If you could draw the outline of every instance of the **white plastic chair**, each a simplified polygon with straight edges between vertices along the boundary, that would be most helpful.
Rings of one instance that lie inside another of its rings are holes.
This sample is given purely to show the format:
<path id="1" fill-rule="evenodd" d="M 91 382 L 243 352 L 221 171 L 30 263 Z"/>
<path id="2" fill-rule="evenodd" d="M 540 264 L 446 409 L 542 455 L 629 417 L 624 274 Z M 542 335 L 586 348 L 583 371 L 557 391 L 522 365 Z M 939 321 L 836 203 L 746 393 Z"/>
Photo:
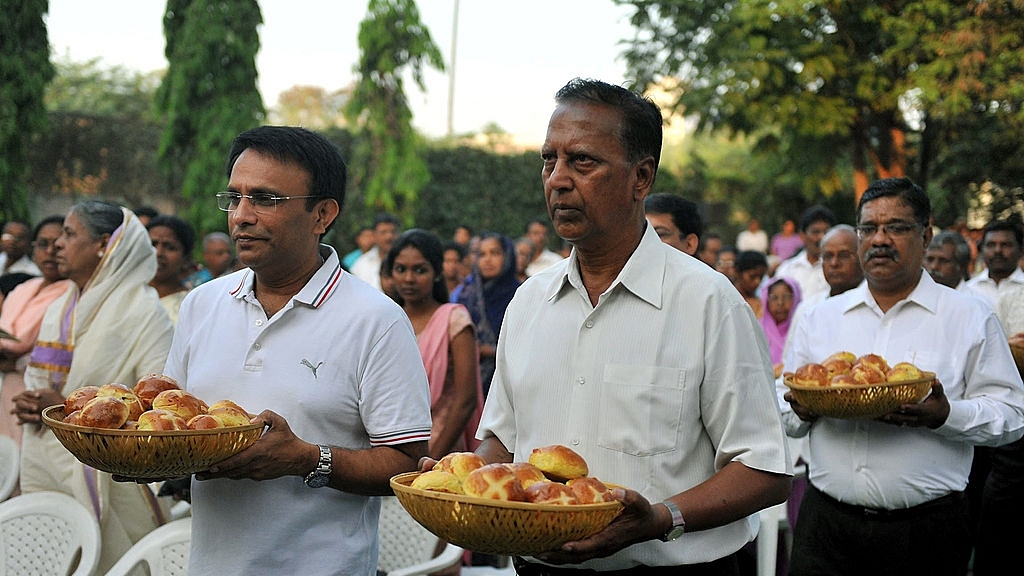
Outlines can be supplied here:
<path id="1" fill-rule="evenodd" d="M 92 512 L 84 505 L 66 494 L 55 492 L 37 492 L 16 496 L 0 503 L 0 576 L 14 576 L 28 574 L 43 576 L 92 576 L 99 562 L 100 544 L 100 527 Z"/>
<path id="2" fill-rule="evenodd" d="M 8 436 L 4 435 L 0 435 L 0 501 L 6 500 L 13 492 L 18 483 L 20 467 L 20 451 L 16 442 Z"/>
<path id="3" fill-rule="evenodd" d="M 150 576 L 183 576 L 187 574 L 190 547 L 191 517 L 184 517 L 158 527 L 137 542 L 112 566 L 105 576 L 128 576 L 136 566 L 147 565 Z"/>
<path id="4" fill-rule="evenodd" d="M 378 570 L 385 572 L 389 576 L 406 576 L 425 575 L 458 564 L 462 560 L 463 549 L 448 543 L 441 554 L 435 557 L 433 555 L 439 539 L 413 519 L 398 501 L 395 496 L 382 497 L 382 507 L 380 516 Z"/>

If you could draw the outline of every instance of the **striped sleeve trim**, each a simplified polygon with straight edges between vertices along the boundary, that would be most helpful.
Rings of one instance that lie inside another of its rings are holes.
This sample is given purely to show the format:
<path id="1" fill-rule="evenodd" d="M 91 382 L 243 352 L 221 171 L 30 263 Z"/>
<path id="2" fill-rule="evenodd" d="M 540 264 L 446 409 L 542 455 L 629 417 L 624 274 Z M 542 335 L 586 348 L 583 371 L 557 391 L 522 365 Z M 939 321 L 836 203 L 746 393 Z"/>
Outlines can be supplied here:
<path id="1" fill-rule="evenodd" d="M 396 445 L 414 442 L 429 441 L 430 437 L 430 428 L 415 429 L 396 431 L 382 435 L 371 435 L 369 441 L 372 446 L 383 446 Z"/>

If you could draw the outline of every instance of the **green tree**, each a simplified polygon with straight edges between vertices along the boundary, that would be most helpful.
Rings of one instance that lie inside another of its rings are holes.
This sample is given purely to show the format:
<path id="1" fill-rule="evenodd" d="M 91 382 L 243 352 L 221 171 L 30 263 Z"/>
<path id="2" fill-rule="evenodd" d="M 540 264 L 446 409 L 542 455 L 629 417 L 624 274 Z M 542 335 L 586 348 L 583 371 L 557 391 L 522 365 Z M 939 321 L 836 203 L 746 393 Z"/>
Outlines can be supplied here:
<path id="1" fill-rule="evenodd" d="M 50 61 L 47 33 L 43 18 L 48 11 L 48 0 L 23 0 L 12 4 L 6 2 L 0 10 L 0 121 L 0 218 L 29 218 L 26 191 L 28 144 L 47 125 L 43 97 L 46 85 L 55 73 Z"/>
<path id="2" fill-rule="evenodd" d="M 363 197 L 368 206 L 397 213 L 407 224 L 411 224 L 418 193 L 429 180 L 426 164 L 421 155 L 421 143 L 411 125 L 412 113 L 405 96 L 403 74 L 409 72 L 419 88 L 425 90 L 423 78 L 424 67 L 428 65 L 443 71 L 444 65 L 440 51 L 433 41 L 427 28 L 422 23 L 414 0 L 370 0 L 366 18 L 361 23 L 358 38 L 361 54 L 356 69 L 357 83 L 344 112 L 349 124 L 360 136 L 352 163 L 365 169 L 353 179 L 353 186 L 363 190 Z"/>
<path id="3" fill-rule="evenodd" d="M 232 139 L 240 132 L 260 124 L 266 114 L 258 91 L 255 58 L 260 46 L 258 28 L 263 22 L 256 0 L 168 0 L 164 18 L 165 52 L 169 64 L 166 76 L 157 93 L 156 106 L 165 126 L 159 149 L 159 164 L 165 175 L 169 189 L 177 191 L 190 205 L 187 217 L 199 233 L 225 228 L 225 220 L 214 205 L 213 194 L 225 185 L 224 160 Z"/>
<path id="4" fill-rule="evenodd" d="M 948 118 L 990 103 L 1019 115 L 1024 57 L 1020 2 L 961 0 L 901 0 L 879 3 L 869 0 L 729 0 L 615 1 L 636 6 L 632 21 L 638 32 L 626 56 L 641 85 L 661 82 L 672 75 L 679 79 L 676 107 L 700 116 L 701 124 L 750 134 L 769 126 L 779 131 L 777 138 L 794 141 L 790 146 L 808 154 L 820 182 L 833 181 L 841 157 L 851 161 L 858 198 L 871 178 L 906 175 L 916 166 L 915 179 L 926 177 L 928 162 L 912 133 L 921 117 Z"/>

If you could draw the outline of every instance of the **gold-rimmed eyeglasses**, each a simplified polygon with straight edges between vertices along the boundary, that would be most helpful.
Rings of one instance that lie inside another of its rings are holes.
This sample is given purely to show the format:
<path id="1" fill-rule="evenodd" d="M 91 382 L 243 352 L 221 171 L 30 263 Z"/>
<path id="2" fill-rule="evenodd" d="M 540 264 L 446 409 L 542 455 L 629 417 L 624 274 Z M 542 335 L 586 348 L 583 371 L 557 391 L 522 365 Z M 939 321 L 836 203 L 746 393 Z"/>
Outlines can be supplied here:
<path id="1" fill-rule="evenodd" d="M 242 199 L 248 199 L 253 209 L 258 212 L 263 212 L 275 209 L 280 202 L 295 199 L 311 198 L 316 196 L 311 195 L 289 196 L 282 196 L 270 193 L 265 193 L 257 192 L 249 195 L 228 191 L 216 194 L 217 201 L 219 209 L 226 212 L 231 212 L 237 209 Z"/>

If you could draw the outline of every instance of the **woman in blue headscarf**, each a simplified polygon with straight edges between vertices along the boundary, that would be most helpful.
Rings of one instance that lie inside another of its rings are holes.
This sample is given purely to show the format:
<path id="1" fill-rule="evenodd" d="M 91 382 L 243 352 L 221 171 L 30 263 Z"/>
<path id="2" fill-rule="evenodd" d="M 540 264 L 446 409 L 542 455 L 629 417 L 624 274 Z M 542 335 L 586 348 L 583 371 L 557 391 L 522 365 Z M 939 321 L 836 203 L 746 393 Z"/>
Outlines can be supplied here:
<path id="1" fill-rule="evenodd" d="M 514 244 L 507 236 L 496 233 L 485 233 L 480 236 L 479 252 L 472 272 L 457 290 L 456 301 L 466 306 L 476 326 L 479 345 L 482 389 L 486 397 L 495 369 L 495 355 L 497 339 L 506 309 L 520 283 L 516 273 L 516 258 Z"/>

